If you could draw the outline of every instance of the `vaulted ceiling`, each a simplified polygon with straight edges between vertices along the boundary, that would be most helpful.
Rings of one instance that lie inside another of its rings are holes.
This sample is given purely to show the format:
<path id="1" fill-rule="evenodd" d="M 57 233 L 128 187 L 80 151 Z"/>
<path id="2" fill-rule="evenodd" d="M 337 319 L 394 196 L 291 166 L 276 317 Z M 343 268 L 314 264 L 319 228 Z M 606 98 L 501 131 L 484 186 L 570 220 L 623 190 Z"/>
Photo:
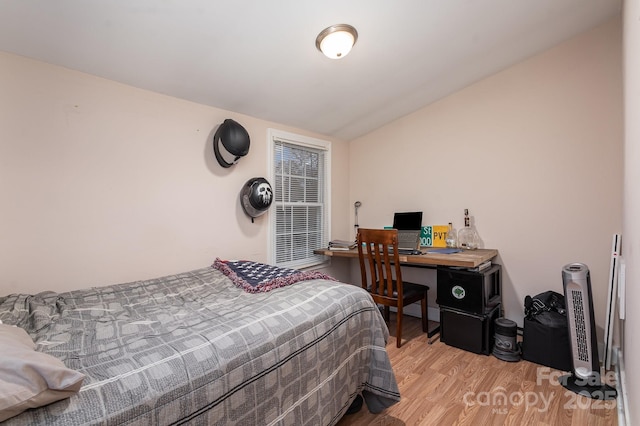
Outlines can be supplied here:
<path id="1" fill-rule="evenodd" d="M 621 0 L 332 0 L 316 1 L 290 0 L 3 0 L 0 4 L 0 49 L 153 91 L 347 140 L 356 138 L 485 77 L 593 27 L 621 13 Z M 314 47 L 317 34 L 327 26 L 346 22 L 356 27 L 360 37 L 349 55 L 337 61 L 326 58 Z"/>

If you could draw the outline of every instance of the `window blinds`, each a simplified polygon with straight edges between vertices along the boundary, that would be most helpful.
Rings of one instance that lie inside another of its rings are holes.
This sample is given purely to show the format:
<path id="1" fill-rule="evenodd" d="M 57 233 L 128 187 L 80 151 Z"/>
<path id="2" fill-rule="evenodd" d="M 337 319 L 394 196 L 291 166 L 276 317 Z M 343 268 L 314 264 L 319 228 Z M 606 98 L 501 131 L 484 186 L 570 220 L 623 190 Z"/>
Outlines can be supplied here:
<path id="1" fill-rule="evenodd" d="M 322 256 L 314 254 L 312 250 L 325 247 L 327 243 L 327 210 L 325 200 L 326 150 L 295 143 L 274 139 L 274 170 L 275 198 L 274 202 L 275 228 L 274 248 L 277 265 L 286 267 L 297 268 L 308 266 L 322 262 Z"/>

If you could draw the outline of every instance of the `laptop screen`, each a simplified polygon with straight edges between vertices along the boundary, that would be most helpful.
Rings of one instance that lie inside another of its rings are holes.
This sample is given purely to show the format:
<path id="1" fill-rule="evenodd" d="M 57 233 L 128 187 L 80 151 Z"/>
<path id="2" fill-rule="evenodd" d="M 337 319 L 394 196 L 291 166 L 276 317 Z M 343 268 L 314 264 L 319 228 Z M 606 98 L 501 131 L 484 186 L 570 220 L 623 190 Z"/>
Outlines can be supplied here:
<path id="1" fill-rule="evenodd" d="M 422 218 L 423 212 L 404 212 L 400 213 L 394 213 L 393 228 L 400 230 L 421 230 L 422 224 Z"/>

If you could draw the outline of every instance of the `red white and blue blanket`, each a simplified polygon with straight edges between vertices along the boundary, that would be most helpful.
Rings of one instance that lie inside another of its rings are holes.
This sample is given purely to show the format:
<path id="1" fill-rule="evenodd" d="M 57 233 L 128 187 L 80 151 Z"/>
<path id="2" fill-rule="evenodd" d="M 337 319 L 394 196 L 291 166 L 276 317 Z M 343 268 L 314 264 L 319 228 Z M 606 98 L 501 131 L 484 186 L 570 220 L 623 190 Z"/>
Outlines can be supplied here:
<path id="1" fill-rule="evenodd" d="M 302 281 L 317 279 L 323 279 L 336 281 L 336 279 L 320 272 L 316 271 L 312 271 L 306 272 L 288 268 L 283 268 L 271 265 L 250 261 L 224 261 L 217 258 L 212 266 L 220 271 L 230 278 L 235 285 L 250 293 L 266 292 L 276 288 L 287 286 Z"/>

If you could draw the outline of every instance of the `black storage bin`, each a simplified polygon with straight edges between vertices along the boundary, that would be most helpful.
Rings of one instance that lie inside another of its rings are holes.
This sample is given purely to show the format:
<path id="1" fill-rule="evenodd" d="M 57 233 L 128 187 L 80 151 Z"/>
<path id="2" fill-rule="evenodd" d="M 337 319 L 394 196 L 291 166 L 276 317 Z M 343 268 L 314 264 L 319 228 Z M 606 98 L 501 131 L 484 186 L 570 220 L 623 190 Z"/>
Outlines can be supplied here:
<path id="1" fill-rule="evenodd" d="M 568 326 L 558 327 L 551 327 L 540 323 L 532 319 L 525 318 L 524 322 L 522 354 L 523 359 L 559 370 L 564 371 L 572 371 L 572 366 L 571 347 L 569 335 Z"/>
<path id="2" fill-rule="evenodd" d="M 477 314 L 486 314 L 493 311 L 494 307 L 501 303 L 501 265 L 493 265 L 487 269 L 479 272 L 445 267 L 437 267 L 437 305 Z"/>
<path id="3" fill-rule="evenodd" d="M 493 349 L 494 337 L 494 320 L 499 317 L 501 304 L 497 304 L 489 313 L 481 315 L 444 307 L 440 306 L 440 338 L 443 343 L 475 353 L 489 355 Z"/>

